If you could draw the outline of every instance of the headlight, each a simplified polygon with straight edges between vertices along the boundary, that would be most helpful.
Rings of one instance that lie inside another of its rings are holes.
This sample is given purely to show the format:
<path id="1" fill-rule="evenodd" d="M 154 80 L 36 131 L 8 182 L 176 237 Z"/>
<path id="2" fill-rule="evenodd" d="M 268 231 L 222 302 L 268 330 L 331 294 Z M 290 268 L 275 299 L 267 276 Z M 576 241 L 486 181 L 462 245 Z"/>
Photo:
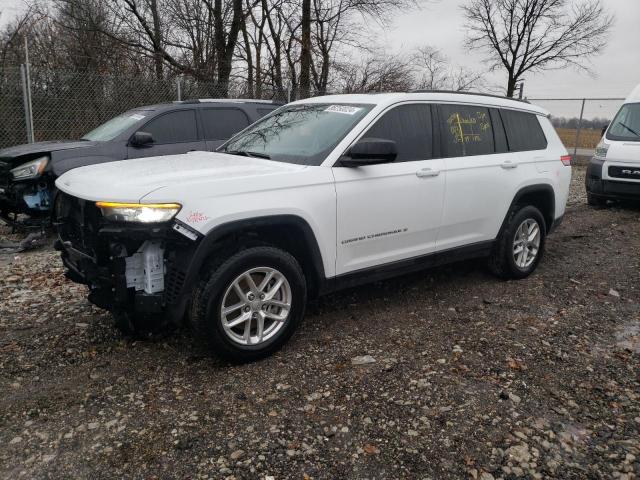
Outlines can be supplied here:
<path id="1" fill-rule="evenodd" d="M 49 160 L 49 156 L 44 156 L 21 165 L 11 170 L 11 173 L 14 180 L 24 180 L 36 178 L 42 175 L 47 165 Z"/>
<path id="2" fill-rule="evenodd" d="M 101 209 L 103 216 L 108 220 L 120 222 L 155 223 L 160 223 L 170 221 L 180 211 L 181 205 L 176 203 L 162 204 L 143 204 L 129 203 L 107 202 L 97 202 L 96 206 Z"/>
<path id="3" fill-rule="evenodd" d="M 605 141 L 601 141 L 597 146 L 595 150 L 595 156 L 601 158 L 606 158 L 608 152 L 609 146 L 610 145 L 603 142 Z"/>

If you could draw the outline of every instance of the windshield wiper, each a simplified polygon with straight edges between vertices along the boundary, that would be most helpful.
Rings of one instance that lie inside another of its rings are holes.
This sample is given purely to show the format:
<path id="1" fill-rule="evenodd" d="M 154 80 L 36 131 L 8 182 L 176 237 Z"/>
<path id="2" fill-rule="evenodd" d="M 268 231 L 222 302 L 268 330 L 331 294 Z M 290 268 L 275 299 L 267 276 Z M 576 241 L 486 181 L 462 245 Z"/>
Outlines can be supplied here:
<path id="1" fill-rule="evenodd" d="M 259 158 L 266 159 L 270 159 L 270 156 L 266 154 L 258 152 L 247 151 L 239 150 L 228 150 L 223 153 L 227 153 L 229 154 L 242 156 Z"/>
<path id="2" fill-rule="evenodd" d="M 632 133 L 637 137 L 640 137 L 640 134 L 630 127 L 626 125 L 622 122 L 618 122 L 618 123 Z"/>

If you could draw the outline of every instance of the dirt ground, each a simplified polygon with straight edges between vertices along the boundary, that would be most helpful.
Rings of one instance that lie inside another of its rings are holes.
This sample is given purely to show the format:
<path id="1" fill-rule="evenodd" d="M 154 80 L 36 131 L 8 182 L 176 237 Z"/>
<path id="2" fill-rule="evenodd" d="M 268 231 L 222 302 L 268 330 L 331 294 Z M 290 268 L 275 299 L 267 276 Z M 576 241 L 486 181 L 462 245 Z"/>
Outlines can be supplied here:
<path id="1" fill-rule="evenodd" d="M 50 249 L 0 257 L 0 478 L 167 479 L 428 479 L 493 478 L 630 479 L 640 477 L 640 208 L 626 205 L 596 211 L 586 205 L 583 189 L 584 168 L 575 168 L 571 200 L 564 225 L 549 239 L 546 254 L 536 274 L 524 281 L 504 282 L 487 275 L 480 262 L 468 262 L 334 294 L 310 304 L 305 322 L 289 344 L 274 357 L 252 365 L 230 366 L 210 357 L 205 347 L 186 330 L 148 341 L 125 340 L 114 328 L 110 317 L 86 302 L 84 288 L 66 281 L 56 253 Z M 354 365 L 354 358 L 367 355 L 373 363 Z"/>

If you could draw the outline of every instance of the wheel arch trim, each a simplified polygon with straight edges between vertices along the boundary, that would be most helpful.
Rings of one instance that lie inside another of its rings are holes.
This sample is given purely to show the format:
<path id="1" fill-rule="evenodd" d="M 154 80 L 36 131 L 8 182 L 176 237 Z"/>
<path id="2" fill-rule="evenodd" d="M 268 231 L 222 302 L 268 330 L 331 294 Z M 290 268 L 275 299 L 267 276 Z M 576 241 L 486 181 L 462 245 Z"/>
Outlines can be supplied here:
<path id="1" fill-rule="evenodd" d="M 204 235 L 197 247 L 186 271 L 185 279 L 182 289 L 182 295 L 189 293 L 197 283 L 199 274 L 203 263 L 215 250 L 216 242 L 225 237 L 236 232 L 240 233 L 255 228 L 281 226 L 299 228 L 303 233 L 305 243 L 315 272 L 305 272 L 306 276 L 312 273 L 316 276 L 313 280 L 321 284 L 326 280 L 322 254 L 317 239 L 311 227 L 307 221 L 297 215 L 285 214 L 240 219 L 218 225 Z"/>
<path id="2" fill-rule="evenodd" d="M 510 212 L 512 212 L 514 206 L 518 204 L 521 199 L 526 195 L 543 193 L 544 195 L 548 195 L 551 201 L 550 212 L 541 212 L 547 225 L 545 225 L 547 234 L 552 231 L 555 220 L 556 205 L 555 192 L 551 184 L 544 183 L 538 184 L 528 185 L 521 188 L 517 191 L 505 215 L 499 231 L 496 237 L 497 239 L 506 227 Z"/>

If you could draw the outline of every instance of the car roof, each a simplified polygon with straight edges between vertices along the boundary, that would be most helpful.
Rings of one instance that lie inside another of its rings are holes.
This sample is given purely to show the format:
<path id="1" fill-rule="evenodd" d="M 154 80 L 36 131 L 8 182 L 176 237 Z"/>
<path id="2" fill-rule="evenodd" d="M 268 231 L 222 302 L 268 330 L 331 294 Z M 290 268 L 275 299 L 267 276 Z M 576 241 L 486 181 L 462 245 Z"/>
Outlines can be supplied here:
<path id="1" fill-rule="evenodd" d="M 300 100 L 292 104 L 319 103 L 336 103 L 359 104 L 367 104 L 386 107 L 403 101 L 418 101 L 451 102 L 508 108 L 518 110 L 528 111 L 540 115 L 548 116 L 549 112 L 541 107 L 532 104 L 526 101 L 486 94 L 478 93 L 435 91 L 416 91 L 414 92 L 387 93 L 330 95 Z"/>
<path id="2" fill-rule="evenodd" d="M 143 110 L 150 111 L 155 111 L 171 109 L 182 106 L 186 107 L 201 104 L 210 104 L 214 103 L 224 105 L 224 104 L 233 105 L 253 105 L 259 107 L 270 107 L 277 108 L 285 103 L 272 100 L 246 99 L 224 99 L 208 98 L 206 99 L 192 99 L 142 106 L 130 110 L 135 111 L 139 111 Z"/>

